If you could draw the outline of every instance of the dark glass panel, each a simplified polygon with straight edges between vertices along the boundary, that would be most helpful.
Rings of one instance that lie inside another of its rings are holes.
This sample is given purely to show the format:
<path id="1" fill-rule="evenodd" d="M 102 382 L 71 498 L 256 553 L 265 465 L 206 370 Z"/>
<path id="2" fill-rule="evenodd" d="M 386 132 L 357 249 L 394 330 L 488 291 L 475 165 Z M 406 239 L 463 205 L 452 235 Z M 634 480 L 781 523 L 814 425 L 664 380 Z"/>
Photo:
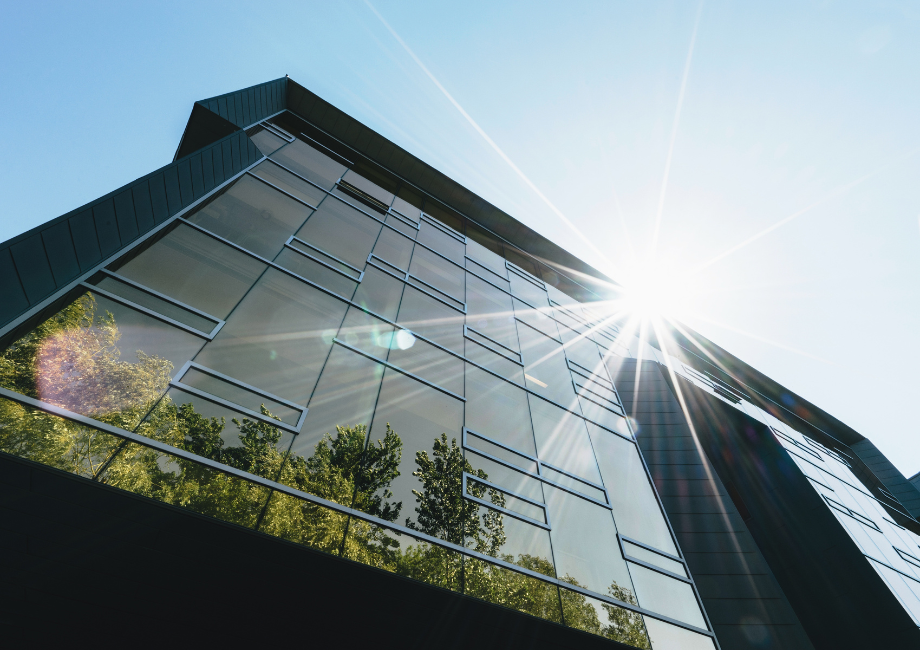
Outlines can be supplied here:
<path id="1" fill-rule="evenodd" d="M 424 212 L 433 217 L 443 224 L 450 228 L 459 234 L 462 234 L 464 229 L 464 218 L 434 202 L 428 199 L 424 206 Z"/>
<path id="2" fill-rule="evenodd" d="M 223 320 L 266 268 L 265 264 L 212 238 L 186 225 L 180 225 L 136 256 L 116 268 L 119 274 Z"/>
<path id="3" fill-rule="evenodd" d="M 555 577 L 549 531 L 533 525 L 502 512 L 479 504 L 476 509 L 471 510 L 466 526 L 465 546 L 476 551 L 538 572 L 551 577 Z M 503 494 L 499 491 L 480 485 L 478 497 L 519 513 L 519 508 L 512 503 L 514 499 Z M 527 513 L 534 519 L 543 520 L 543 514 Z M 532 505 L 526 504 L 530 509 L 543 511 Z M 477 505 L 474 501 L 465 501 L 471 505 Z"/>
<path id="4" fill-rule="evenodd" d="M 494 372 L 520 385 L 524 385 L 523 367 L 509 360 L 513 355 L 509 352 L 502 350 L 504 356 L 495 351 L 501 349 L 493 343 L 478 336 L 473 331 L 468 331 L 468 337 L 465 343 L 466 358 L 470 361 Z"/>
<path id="5" fill-rule="evenodd" d="M 464 361 L 414 336 L 407 330 L 396 331 L 391 347 L 389 361 L 395 365 L 454 393 L 462 396 L 464 391 Z"/>
<path id="6" fill-rule="evenodd" d="M 392 228 L 412 239 L 416 238 L 418 234 L 418 229 L 407 222 L 407 220 L 400 218 L 392 213 L 390 213 L 385 218 L 385 223 Z"/>
<path id="7" fill-rule="evenodd" d="M 504 254 L 506 259 L 525 271 L 530 274 L 536 277 L 537 272 L 531 257 L 508 245 L 504 245 Z"/>
<path id="8" fill-rule="evenodd" d="M 435 545 L 416 537 L 352 517 L 349 522 L 348 534 L 343 551 L 344 557 L 368 565 L 453 591 L 459 591 L 462 587 L 462 575 L 464 563 L 469 561 L 458 552 Z"/>
<path id="9" fill-rule="evenodd" d="M 188 220 L 266 259 L 273 259 L 290 236 L 302 226 L 311 213 L 309 208 L 249 175 L 244 175 L 226 191 L 190 216 Z"/>
<path id="10" fill-rule="evenodd" d="M 716 646 L 711 638 L 649 617 L 645 617 L 645 622 L 649 637 L 652 642 L 654 650 L 715 650 Z"/>
<path id="11" fill-rule="evenodd" d="M 520 351 L 511 297 L 475 276 L 467 274 L 466 299 L 467 305 L 466 324 L 513 351 Z"/>
<path id="12" fill-rule="evenodd" d="M 299 139 L 273 154 L 272 158 L 291 170 L 326 189 L 331 189 L 347 168 Z"/>
<path id="13" fill-rule="evenodd" d="M 524 278 L 518 273 L 511 271 L 509 275 L 510 284 L 512 293 L 519 297 L 530 305 L 541 309 L 549 306 L 548 298 L 546 292 L 529 280 Z"/>
<path id="14" fill-rule="evenodd" d="M 685 567 L 682 563 L 665 557 L 659 554 L 624 540 L 623 543 L 625 554 L 631 557 L 648 563 L 681 576 L 688 577 Z"/>
<path id="15" fill-rule="evenodd" d="M 296 233 L 297 237 L 358 268 L 363 268 L 382 227 L 381 223 L 353 207 L 333 197 L 327 197 L 303 227 Z"/>
<path id="16" fill-rule="evenodd" d="M 565 588 L 560 588 L 560 593 L 565 624 L 570 627 L 626 644 L 630 646 L 647 650 L 651 649 L 641 615 L 625 609 Z M 655 650 L 659 650 L 656 644 Z"/>
<path id="17" fill-rule="evenodd" d="M 119 280 L 108 276 L 101 276 L 94 284 L 104 290 L 184 324 L 196 329 L 206 334 L 211 332 L 217 324 L 214 320 L 210 320 L 172 303 Z"/>
<path id="18" fill-rule="evenodd" d="M 236 404 L 255 412 L 263 412 L 263 407 L 269 412 L 270 416 L 292 426 L 297 424 L 302 413 L 302 409 L 298 409 L 248 389 L 202 371 L 195 367 L 190 367 L 183 376 L 179 378 L 180 382 Z"/>
<path id="19" fill-rule="evenodd" d="M 508 541 L 512 542 L 513 547 L 519 540 L 508 540 L 508 526 L 505 522 L 506 518 L 523 524 L 529 532 L 526 536 L 528 540 L 545 536 L 545 545 L 546 553 L 542 553 L 540 557 L 549 558 L 549 537 L 543 528 L 535 527 L 526 521 L 522 521 L 496 508 L 480 507 L 479 516 L 482 523 L 480 527 L 486 536 L 481 539 L 467 527 L 467 544 L 471 541 L 477 546 L 482 544 L 491 549 L 488 553 L 494 557 L 500 557 L 499 553 L 507 554 L 508 550 L 505 546 Z M 544 508 L 503 490 L 468 477 L 467 482 L 467 494 L 482 499 L 500 508 L 543 524 L 547 523 Z M 469 455 L 468 461 L 477 460 Z M 542 534 L 530 534 L 538 531 Z M 515 553 L 508 557 L 516 557 Z M 474 475 L 478 468 L 474 468 Z"/>
<path id="20" fill-rule="evenodd" d="M 372 180 L 364 177 L 371 174 L 365 171 L 360 174 L 352 170 L 348 170 L 341 179 L 346 182 L 374 198 L 378 200 L 386 206 L 390 205 L 394 197 L 393 193 L 388 191 Z"/>
<path id="21" fill-rule="evenodd" d="M 269 160 L 261 163 L 249 172 L 261 178 L 316 207 L 325 198 L 326 193 L 276 164 Z"/>
<path id="22" fill-rule="evenodd" d="M 548 466 L 544 465 L 542 468 L 542 476 L 557 485 L 570 489 L 587 496 L 601 503 L 606 503 L 606 501 L 603 490 L 592 486 L 582 481 L 576 479 L 562 472 L 556 470 Z"/>
<path id="23" fill-rule="evenodd" d="M 472 431 L 468 430 L 466 434 L 466 448 L 473 453 L 477 451 L 485 453 L 509 463 L 533 475 L 539 475 L 539 470 L 536 461 L 507 449 L 491 442 L 482 436 L 476 434 Z M 540 498 L 542 501 L 542 492 Z"/>
<path id="24" fill-rule="evenodd" d="M 609 511 L 577 496 L 545 484 L 544 489 L 552 528 L 551 535 L 557 575 L 564 581 L 600 593 L 609 594 L 625 602 L 636 604 L 629 573 L 618 549 L 615 527 Z"/>
<path id="25" fill-rule="evenodd" d="M 306 404 L 346 310 L 347 304 L 274 269 L 269 269 L 241 303 L 216 338 L 205 346 L 196 361 L 208 367 L 299 404 Z"/>
<path id="26" fill-rule="evenodd" d="M 518 330 L 525 366 L 525 377 L 528 387 L 556 402 L 574 410 L 578 409 L 570 372 L 566 364 L 562 346 L 546 336 L 523 324 L 519 324 Z"/>
<path id="27" fill-rule="evenodd" d="M 248 134 L 250 139 L 263 154 L 267 156 L 288 143 L 283 139 L 261 127 L 257 127 Z"/>
<path id="28" fill-rule="evenodd" d="M 614 516 L 621 534 L 673 555 L 677 555 L 677 551 L 654 493 L 637 448 L 634 444 L 589 423 L 588 427 L 602 476 L 612 505 Z"/>
<path id="29" fill-rule="evenodd" d="M 137 433 L 223 464 L 273 480 L 278 476 L 285 455 L 294 435 L 263 421 L 181 389 L 171 388 L 138 428 Z"/>
<path id="30" fill-rule="evenodd" d="M 421 243 L 437 251 L 446 257 L 461 265 L 464 265 L 465 244 L 454 236 L 444 232 L 443 227 L 439 227 L 434 225 L 428 221 L 423 219 L 420 224 L 420 228 L 417 240 Z"/>
<path id="31" fill-rule="evenodd" d="M 531 427 L 527 397 L 525 391 L 472 366 L 466 365 L 466 428 L 531 456 L 537 456 Z"/>
<path id="32" fill-rule="evenodd" d="M 636 591 L 639 603 L 643 608 L 679 621 L 690 624 L 703 629 L 707 627 L 692 588 L 690 584 L 680 581 L 644 567 L 630 563 L 629 568 Z"/>
<path id="33" fill-rule="evenodd" d="M 534 616 L 558 623 L 562 622 L 558 589 L 555 585 L 527 575 L 474 558 L 465 558 L 464 593 L 471 596 Z M 544 567 L 542 562 L 533 561 L 527 568 L 543 572 Z"/>
<path id="34" fill-rule="evenodd" d="M 415 222 L 419 222 L 421 209 L 419 207 L 422 203 L 422 199 L 406 188 L 401 188 L 398 193 L 392 204 L 392 208 L 404 216 Z"/>
<path id="35" fill-rule="evenodd" d="M 133 429 L 165 391 L 174 372 L 197 353 L 203 343 L 203 339 L 100 295 L 85 293 L 3 351 L 0 386 L 40 399 L 56 406 L 129 430 Z"/>
<path id="36" fill-rule="evenodd" d="M 409 271 L 411 274 L 444 293 L 462 303 L 465 292 L 465 273 L 463 269 L 451 263 L 434 253 L 424 248 L 416 246 Z"/>
<path id="37" fill-rule="evenodd" d="M 374 255 L 384 260 L 399 269 L 407 272 L 412 256 L 414 242 L 410 239 L 389 228 L 383 228 L 373 249 Z"/>
<path id="38" fill-rule="evenodd" d="M 312 281 L 346 299 L 351 299 L 358 284 L 357 282 L 336 272 L 308 257 L 288 248 L 284 248 L 275 260 L 277 264 L 308 280 Z M 313 257 L 325 260 L 322 255 L 303 246 L 304 253 Z M 326 263 L 334 264 L 334 261 L 330 260 Z"/>
<path id="39" fill-rule="evenodd" d="M 531 395 L 529 399 L 532 419 L 538 452 L 540 459 L 567 472 L 571 473 L 597 484 L 601 482 L 585 423 L 583 419 L 541 399 Z"/>
<path id="40" fill-rule="evenodd" d="M 467 255 L 481 265 L 489 269 L 503 278 L 507 278 L 507 271 L 501 242 L 495 236 L 471 223 L 467 223 Z"/>
<path id="41" fill-rule="evenodd" d="M 407 285 L 400 306 L 398 320 L 399 324 L 451 350 L 463 353 L 463 327 L 464 315 L 418 289 Z"/>
<path id="42" fill-rule="evenodd" d="M 356 502 L 355 507 L 370 513 L 389 513 L 385 518 L 395 521 L 409 520 L 409 525 L 423 532 L 456 543 L 462 543 L 461 525 L 463 517 L 459 503 L 469 503 L 460 498 L 462 466 L 461 430 L 463 418 L 463 403 L 392 369 L 387 369 L 384 375 L 368 446 L 371 456 L 381 456 L 395 445 L 395 439 L 401 442 L 401 461 L 397 469 L 390 464 L 378 471 L 368 470 L 362 475 L 367 484 L 375 484 L 379 502 L 369 498 L 363 502 Z M 455 492 L 449 496 L 444 494 L 445 489 Z"/>
<path id="43" fill-rule="evenodd" d="M 367 265 L 364 276 L 355 293 L 353 301 L 371 311 L 389 320 L 396 320 L 405 283 L 372 266 Z"/>

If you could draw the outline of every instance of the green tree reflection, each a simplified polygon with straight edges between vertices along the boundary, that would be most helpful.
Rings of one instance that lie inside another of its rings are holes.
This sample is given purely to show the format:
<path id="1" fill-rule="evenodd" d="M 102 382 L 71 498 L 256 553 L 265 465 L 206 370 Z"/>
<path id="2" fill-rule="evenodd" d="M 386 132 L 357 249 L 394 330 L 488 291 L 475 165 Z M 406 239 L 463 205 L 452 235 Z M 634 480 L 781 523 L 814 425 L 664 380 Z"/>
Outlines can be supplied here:
<path id="1" fill-rule="evenodd" d="M 0 450 L 142 495 L 345 557 L 639 647 L 649 648 L 641 616 L 621 608 L 596 602 L 575 591 L 558 589 L 554 584 L 386 528 L 222 472 L 218 468 L 133 443 L 90 427 L 0 398 Z M 258 418 L 232 418 L 236 434 L 230 437 L 226 419 L 202 416 L 191 403 L 177 404 L 166 393 L 173 368 L 170 362 L 137 350 L 137 362 L 124 361 L 117 346 L 121 335 L 112 313 L 99 314 L 92 294 L 88 292 L 18 340 L 0 355 L 0 386 L 196 454 L 200 458 L 251 473 L 395 524 L 402 515 L 403 502 L 393 502 L 392 483 L 400 474 L 403 442 L 388 423 L 383 438 L 369 442 L 366 425 L 340 426 L 323 436 L 308 458 L 281 448 L 282 430 Z M 470 465 L 457 441 L 443 434 L 433 439 L 431 451 L 418 451 L 415 458 L 414 518 L 404 517 L 405 527 L 551 577 L 557 575 L 551 558 L 503 552 L 508 540 L 502 513 L 463 497 L 463 473 L 488 481 L 487 473 Z M 506 507 L 503 493 L 470 479 L 468 493 L 499 508 Z M 624 602 L 636 603 L 631 590 L 613 583 L 608 594 Z M 260 412 L 269 420 L 277 418 L 263 405 Z M 569 575 L 560 579 L 579 587 Z"/>

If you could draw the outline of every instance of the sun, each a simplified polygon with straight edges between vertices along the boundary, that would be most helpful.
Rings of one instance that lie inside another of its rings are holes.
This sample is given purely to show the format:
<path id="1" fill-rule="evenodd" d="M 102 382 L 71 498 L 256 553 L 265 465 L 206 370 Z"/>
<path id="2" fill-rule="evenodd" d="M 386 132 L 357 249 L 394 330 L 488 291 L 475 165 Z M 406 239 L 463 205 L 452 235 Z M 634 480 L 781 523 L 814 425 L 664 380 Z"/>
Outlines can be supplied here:
<path id="1" fill-rule="evenodd" d="M 632 265 L 624 282 L 625 291 L 622 298 L 621 309 L 627 317 L 643 321 L 680 320 L 690 307 L 695 293 L 686 268 L 667 258 L 648 259 Z"/>

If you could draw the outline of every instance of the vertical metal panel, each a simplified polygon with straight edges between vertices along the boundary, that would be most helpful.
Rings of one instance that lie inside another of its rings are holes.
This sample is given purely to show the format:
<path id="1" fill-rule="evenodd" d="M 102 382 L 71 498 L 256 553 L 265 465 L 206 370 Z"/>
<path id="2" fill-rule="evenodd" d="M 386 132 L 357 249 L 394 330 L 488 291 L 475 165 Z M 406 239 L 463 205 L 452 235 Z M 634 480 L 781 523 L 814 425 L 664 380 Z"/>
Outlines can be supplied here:
<path id="1" fill-rule="evenodd" d="M 0 250 L 0 278 L 4 278 L 0 283 L 0 322 L 8 322 L 17 316 L 23 311 L 29 307 L 29 302 L 19 280 L 9 249 Z"/>
<path id="2" fill-rule="evenodd" d="M 169 213 L 173 214 L 179 211 L 183 205 L 181 197 L 178 174 L 176 165 L 164 169 L 164 177 Z"/>
<path id="3" fill-rule="evenodd" d="M 150 190 L 151 202 L 153 210 L 154 219 L 156 223 L 161 223 L 166 220 L 171 213 L 169 207 L 165 184 L 165 177 L 163 173 L 159 173 L 152 176 L 148 179 Z"/>
<path id="4" fill-rule="evenodd" d="M 182 208 L 193 201 L 193 189 L 189 159 L 181 160 L 176 168 L 178 177 L 181 201 Z"/>
<path id="5" fill-rule="evenodd" d="M 218 114 L 222 117 L 232 122 L 229 117 L 227 106 L 227 101 L 226 97 L 220 97 L 217 99 L 218 105 Z"/>
<path id="6" fill-rule="evenodd" d="M 204 193 L 208 192 L 215 187 L 213 159 L 213 155 L 210 148 L 201 152 L 200 156 L 200 160 L 202 171 L 202 178 Z"/>
<path id="7" fill-rule="evenodd" d="M 56 284 L 46 255 L 41 237 L 36 234 L 14 245 L 10 249 L 23 288 L 30 303 L 34 303 L 54 291 Z"/>
<path id="8" fill-rule="evenodd" d="M 233 175 L 233 165 L 231 147 L 231 139 L 227 139 L 221 143 L 222 163 L 224 178 L 228 178 Z"/>
<path id="9" fill-rule="evenodd" d="M 151 201 L 148 181 L 144 180 L 136 184 L 132 187 L 132 192 L 136 218 L 139 231 L 145 233 L 154 227 L 155 223 Z"/>
<path id="10" fill-rule="evenodd" d="M 132 193 L 129 189 L 116 195 L 113 199 L 118 229 L 122 246 L 126 244 L 140 236 L 135 213 Z"/>
<path id="11" fill-rule="evenodd" d="M 211 157 L 214 170 L 214 174 L 215 184 L 221 184 L 228 176 L 224 173 L 223 158 L 223 151 L 222 144 L 212 147 L 209 153 Z"/>
<path id="12" fill-rule="evenodd" d="M 75 250 L 81 271 L 85 271 L 99 262 L 102 257 L 91 209 L 87 209 L 70 218 L 69 222 Z"/>
<path id="13" fill-rule="evenodd" d="M 217 99 L 212 99 L 207 103 L 208 109 L 215 113 L 219 115 L 219 103 Z"/>
<path id="14" fill-rule="evenodd" d="M 113 201 L 110 199 L 101 202 L 93 206 L 93 216 L 101 252 L 103 257 L 107 257 L 120 248 L 121 242 L 118 230 Z"/>
<path id="15" fill-rule="evenodd" d="M 204 181 L 201 163 L 202 154 L 198 153 L 189 158 L 189 165 L 191 174 L 192 194 L 193 200 L 196 200 L 204 194 Z"/>
<path id="16" fill-rule="evenodd" d="M 239 138 L 230 138 L 231 156 L 231 169 L 234 174 L 242 169 Z"/>
<path id="17" fill-rule="evenodd" d="M 62 286 L 79 273 L 80 269 L 75 252 L 68 222 L 63 221 L 53 225 L 41 233 L 48 259 L 55 282 L 58 287 Z"/>

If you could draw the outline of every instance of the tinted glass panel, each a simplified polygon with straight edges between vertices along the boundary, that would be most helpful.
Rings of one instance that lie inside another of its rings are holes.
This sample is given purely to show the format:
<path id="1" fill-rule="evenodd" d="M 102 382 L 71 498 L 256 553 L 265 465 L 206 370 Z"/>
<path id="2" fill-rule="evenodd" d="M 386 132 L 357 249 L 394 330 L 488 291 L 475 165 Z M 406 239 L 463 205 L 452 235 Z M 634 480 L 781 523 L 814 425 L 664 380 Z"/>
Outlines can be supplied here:
<path id="1" fill-rule="evenodd" d="M 525 366 L 525 379 L 529 388 L 569 408 L 578 409 L 570 372 L 566 364 L 562 346 L 551 339 L 525 325 L 520 325 L 518 329 Z"/>
<path id="2" fill-rule="evenodd" d="M 715 650 L 715 645 L 711 638 L 678 627 L 646 616 L 645 621 L 649 637 L 652 642 L 654 650 Z"/>
<path id="3" fill-rule="evenodd" d="M 325 198 L 326 193 L 276 164 L 271 161 L 265 161 L 250 171 L 250 173 L 262 178 L 285 191 L 310 204 L 315 207 Z"/>
<path id="4" fill-rule="evenodd" d="M 300 230 L 296 233 L 297 237 L 358 268 L 363 268 L 367 258 L 373 247 L 382 226 L 380 222 L 352 207 L 332 197 L 328 197 Z"/>
<path id="5" fill-rule="evenodd" d="M 370 180 L 352 170 L 348 170 L 343 176 L 343 180 L 374 198 L 378 200 L 388 207 L 395 196 L 391 193 Z"/>
<path id="6" fill-rule="evenodd" d="M 134 258 L 116 267 L 119 274 L 219 318 L 225 319 L 230 311 L 266 268 L 264 264 L 186 225 L 180 225 Z"/>
<path id="7" fill-rule="evenodd" d="M 530 396 L 531 415 L 540 459 L 567 472 L 571 473 L 597 484 L 601 482 L 585 423 L 582 419 L 537 397 Z"/>
<path id="8" fill-rule="evenodd" d="M 104 276 L 94 283 L 99 288 L 124 298 L 141 306 L 145 307 L 179 322 L 194 328 L 204 333 L 210 333 L 217 324 L 215 320 L 210 320 L 170 302 L 153 295 L 131 285 L 108 276 Z"/>
<path id="9" fill-rule="evenodd" d="M 287 404 L 282 403 L 226 380 L 214 376 L 191 366 L 179 380 L 184 384 L 198 389 L 258 413 L 278 419 L 289 425 L 297 425 L 303 409 L 297 409 Z"/>
<path id="10" fill-rule="evenodd" d="M 378 238 L 373 250 L 374 255 L 384 260 L 390 264 L 403 271 L 408 271 L 414 245 L 412 240 L 388 228 L 383 228 Z"/>
<path id="11" fill-rule="evenodd" d="M 200 225 L 210 231 L 233 242 L 266 259 L 272 259 L 280 251 L 286 240 L 300 228 L 311 213 L 309 208 L 249 175 L 245 175 L 225 192 L 189 217 L 189 221 Z"/>
<path id="12" fill-rule="evenodd" d="M 466 323 L 481 333 L 513 351 L 520 351 L 511 297 L 477 277 L 467 274 L 466 294 L 467 308 Z"/>
<path id="13" fill-rule="evenodd" d="M 398 323 L 447 348 L 462 353 L 463 349 L 463 325 L 464 315 L 412 286 L 406 286 L 399 312 Z"/>
<path id="14" fill-rule="evenodd" d="M 665 557 L 661 555 L 626 541 L 623 542 L 625 554 L 629 556 L 643 561 L 681 576 L 687 577 L 687 573 L 683 564 Z"/>
<path id="15" fill-rule="evenodd" d="M 511 291 L 520 298 L 534 307 L 543 308 L 549 305 L 546 293 L 543 289 L 537 286 L 529 280 L 524 278 L 518 273 L 511 271 L 509 275 Z"/>
<path id="16" fill-rule="evenodd" d="M 698 627 L 703 629 L 707 627 L 692 589 L 690 585 L 644 567 L 631 563 L 629 567 L 640 605 L 649 610 Z"/>
<path id="17" fill-rule="evenodd" d="M 282 250 L 274 262 L 302 277 L 330 290 L 346 299 L 350 299 L 358 285 L 356 281 L 340 274 L 315 260 L 322 259 L 321 255 L 304 247 L 305 255 L 290 249 L 296 245 Z M 327 264 L 336 265 L 331 259 Z"/>
<path id="18" fill-rule="evenodd" d="M 287 143 L 285 140 L 258 126 L 255 130 L 249 133 L 249 137 L 257 147 L 264 155 L 268 155 Z"/>
<path id="19" fill-rule="evenodd" d="M 466 365 L 466 424 L 467 428 L 531 456 L 536 456 L 526 394 L 523 390 L 472 366 Z M 507 416 L 513 413 L 514 417 Z"/>
<path id="20" fill-rule="evenodd" d="M 276 270 L 270 268 L 236 310 L 216 338 L 207 345 L 195 360 L 203 365 L 299 404 L 306 404 L 346 309 L 345 303 Z"/>
<path id="21" fill-rule="evenodd" d="M 275 153 L 272 158 L 291 170 L 326 189 L 331 189 L 346 170 L 345 166 L 335 161 L 331 158 L 301 141 L 297 140 Z"/>
<path id="22" fill-rule="evenodd" d="M 641 615 L 594 598 L 587 597 L 580 593 L 561 588 L 560 593 L 565 622 L 567 626 L 623 643 L 633 647 L 649 650 L 650 646 Z"/>
<path id="23" fill-rule="evenodd" d="M 444 228 L 436 226 L 424 219 L 420 222 L 420 229 L 417 240 L 422 243 L 461 265 L 464 263 L 465 245 L 461 240 L 454 236 L 445 232 Z"/>
<path id="24" fill-rule="evenodd" d="M 593 425 L 588 424 L 590 435 L 619 530 L 622 534 L 673 555 L 678 554 L 656 499 L 638 451 L 635 445 Z"/>
<path id="25" fill-rule="evenodd" d="M 353 301 L 371 311 L 390 320 L 396 320 L 405 283 L 370 265 L 367 265 L 364 277 L 355 293 Z"/>
<path id="26" fill-rule="evenodd" d="M 463 269 L 454 265 L 436 254 L 422 247 L 416 247 L 409 271 L 413 275 L 442 292 L 462 303 L 465 294 L 464 287 L 465 273 Z"/>
<path id="27" fill-rule="evenodd" d="M 448 390 L 462 397 L 464 390 L 464 379 L 463 375 L 464 365 L 462 360 L 420 339 L 415 338 L 408 330 L 399 330 L 396 334 L 390 352 L 389 361 L 399 367 Z"/>
<path id="28" fill-rule="evenodd" d="M 398 196 L 394 200 L 391 207 L 410 220 L 417 222 L 420 220 L 420 209 L 402 197 L 403 192 L 401 189 Z"/>
<path id="29" fill-rule="evenodd" d="M 507 272 L 505 261 L 501 256 L 477 242 L 473 237 L 467 239 L 466 255 L 472 259 L 478 266 L 483 268 L 492 273 L 496 278 L 507 279 Z"/>

